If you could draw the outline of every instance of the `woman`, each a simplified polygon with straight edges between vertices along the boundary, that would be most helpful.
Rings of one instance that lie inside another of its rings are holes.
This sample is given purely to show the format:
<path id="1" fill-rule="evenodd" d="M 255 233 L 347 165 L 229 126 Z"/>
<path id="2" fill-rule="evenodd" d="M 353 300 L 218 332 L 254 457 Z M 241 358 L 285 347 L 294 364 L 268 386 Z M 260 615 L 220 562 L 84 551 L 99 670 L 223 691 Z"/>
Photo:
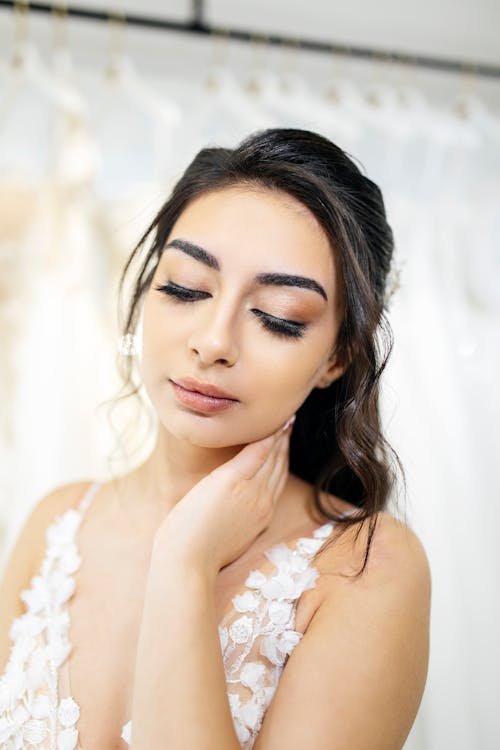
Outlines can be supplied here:
<path id="1" fill-rule="evenodd" d="M 0 742 L 5 748 L 23 747 L 27 737 L 39 747 L 118 749 L 128 742 L 134 750 L 219 748 L 395 750 L 403 746 L 420 704 L 427 672 L 431 577 L 425 552 L 415 533 L 384 510 L 394 479 L 378 415 L 379 379 L 391 350 L 380 353 L 380 334 L 391 335 L 384 313 L 393 242 L 380 191 L 339 147 L 313 132 L 291 129 L 271 129 L 251 135 L 236 148 L 205 148 L 195 157 L 125 265 L 120 288 L 134 262 L 139 262 L 123 332 L 125 345 L 137 343 L 134 332 L 141 317 L 140 375 L 159 421 L 155 449 L 142 465 L 108 483 L 80 483 L 59 488 L 38 504 L 20 536 L 4 577 L 0 634 L 6 668 L 0 688 Z M 19 593 L 38 569 L 30 590 Z M 153 242 L 147 251 L 144 243 L 154 230 Z"/>

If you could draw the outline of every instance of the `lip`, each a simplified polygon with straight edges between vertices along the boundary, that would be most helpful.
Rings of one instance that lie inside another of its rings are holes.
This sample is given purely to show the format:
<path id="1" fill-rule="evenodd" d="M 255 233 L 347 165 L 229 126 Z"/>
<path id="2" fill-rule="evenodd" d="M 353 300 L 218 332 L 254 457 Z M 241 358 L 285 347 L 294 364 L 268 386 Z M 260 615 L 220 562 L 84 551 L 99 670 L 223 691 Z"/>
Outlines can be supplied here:
<path id="1" fill-rule="evenodd" d="M 221 399 L 228 399 L 234 401 L 239 401 L 231 393 L 226 392 L 214 385 L 202 382 L 190 377 L 180 379 L 172 380 L 173 383 L 179 385 L 186 390 Z"/>
<path id="2" fill-rule="evenodd" d="M 185 406 L 196 411 L 210 414 L 224 411 L 234 406 L 239 401 L 228 398 L 222 398 L 204 394 L 186 388 L 172 380 L 169 380 L 177 400 L 179 402 Z"/>

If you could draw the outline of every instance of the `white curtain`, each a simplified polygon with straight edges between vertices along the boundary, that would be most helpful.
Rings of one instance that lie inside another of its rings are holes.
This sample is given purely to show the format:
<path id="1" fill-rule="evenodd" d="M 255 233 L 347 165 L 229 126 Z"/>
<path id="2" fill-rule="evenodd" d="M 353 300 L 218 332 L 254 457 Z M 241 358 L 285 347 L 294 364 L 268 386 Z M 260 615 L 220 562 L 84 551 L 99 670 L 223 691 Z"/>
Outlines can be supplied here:
<path id="1" fill-rule="evenodd" d="M 422 91 L 373 83 L 363 86 L 345 78 L 332 83 L 327 96 L 320 96 L 298 77 L 279 78 L 269 72 L 238 80 L 227 70 L 215 68 L 192 82 L 143 80 L 130 60 L 118 60 L 107 77 L 100 71 L 74 71 L 67 57 L 53 58 L 50 71 L 31 45 L 21 49 L 24 63 L 16 72 L 4 61 L 0 75 L 0 306 L 2 411 L 0 420 L 2 561 L 6 556 L 28 511 L 42 494 L 66 480 L 109 477 L 114 435 L 99 404 L 113 396 L 120 384 L 115 370 L 117 279 L 126 257 L 197 149 L 207 144 L 234 145 L 252 130 L 273 125 L 316 129 L 347 150 L 382 189 L 395 238 L 400 281 L 389 315 L 396 340 L 383 380 L 382 404 L 387 436 L 407 469 L 408 502 L 399 504 L 427 549 L 433 580 L 430 666 L 423 702 L 406 746 L 407 750 L 491 750 L 500 746 L 500 726 L 496 718 L 499 622 L 497 529 L 500 520 L 497 472 L 500 348 L 500 121 L 472 94 L 431 106 Z"/>

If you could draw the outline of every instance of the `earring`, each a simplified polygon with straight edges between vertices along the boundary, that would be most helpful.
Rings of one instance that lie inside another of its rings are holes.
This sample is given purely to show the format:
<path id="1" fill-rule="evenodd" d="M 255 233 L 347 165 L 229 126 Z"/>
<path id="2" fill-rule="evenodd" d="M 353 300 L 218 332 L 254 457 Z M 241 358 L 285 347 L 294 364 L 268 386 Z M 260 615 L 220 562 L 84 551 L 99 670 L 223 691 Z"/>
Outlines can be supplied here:
<path id="1" fill-rule="evenodd" d="M 135 356 L 138 352 L 137 340 L 137 336 L 128 332 L 127 334 L 121 336 L 118 340 L 118 351 L 124 356 Z"/>

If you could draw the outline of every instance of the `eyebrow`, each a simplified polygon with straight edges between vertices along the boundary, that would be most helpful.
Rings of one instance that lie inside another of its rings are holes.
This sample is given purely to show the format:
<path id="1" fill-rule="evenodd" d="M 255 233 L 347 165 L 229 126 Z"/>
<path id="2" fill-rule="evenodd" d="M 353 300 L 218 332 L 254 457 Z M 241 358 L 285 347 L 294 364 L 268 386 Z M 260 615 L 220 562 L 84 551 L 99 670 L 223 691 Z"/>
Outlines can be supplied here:
<path id="1" fill-rule="evenodd" d="M 320 283 L 309 277 L 282 273 L 270 272 L 257 274 L 254 279 L 260 284 L 274 286 L 293 286 L 306 289 L 310 289 L 317 292 L 328 302 L 328 298 L 325 289 Z M 168 248 L 174 248 L 178 249 L 209 267 L 218 271 L 222 270 L 220 264 L 217 258 L 206 250 L 198 245 L 186 240 L 178 238 L 173 240 L 164 246 L 162 253 Z"/>

